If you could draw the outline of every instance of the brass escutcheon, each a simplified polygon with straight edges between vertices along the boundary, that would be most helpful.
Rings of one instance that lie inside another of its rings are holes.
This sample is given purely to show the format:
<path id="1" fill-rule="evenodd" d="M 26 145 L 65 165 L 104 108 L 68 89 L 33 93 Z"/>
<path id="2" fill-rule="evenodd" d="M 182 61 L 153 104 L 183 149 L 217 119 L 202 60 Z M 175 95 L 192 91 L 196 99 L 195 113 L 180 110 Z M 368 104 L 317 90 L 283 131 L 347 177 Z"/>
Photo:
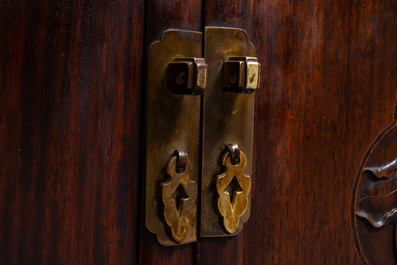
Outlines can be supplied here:
<path id="1" fill-rule="evenodd" d="M 166 173 L 170 176 L 170 180 L 167 182 L 162 184 L 162 200 L 164 204 L 164 216 L 167 224 L 171 229 L 172 236 L 176 243 L 182 243 L 186 236 L 190 225 L 193 220 L 194 220 L 196 213 L 197 183 L 193 180 L 190 179 L 190 175 L 192 168 L 191 162 L 187 159 L 187 155 L 183 152 L 177 151 L 177 155 L 172 156 L 167 168 Z M 183 155 L 185 159 L 181 162 Z"/>
<path id="2" fill-rule="evenodd" d="M 246 212 L 248 205 L 248 197 L 251 187 L 251 181 L 250 176 L 244 174 L 243 171 L 247 163 L 246 156 L 242 151 L 234 152 L 227 151 L 222 158 L 222 164 L 225 169 L 223 173 L 217 176 L 216 186 L 219 197 L 217 205 L 218 205 L 218 209 L 223 218 L 223 224 L 226 231 L 231 234 L 235 232 L 239 225 L 241 216 Z M 233 153 L 237 153 L 237 157 L 233 159 Z M 229 147 L 230 151 L 234 149 Z M 235 143 L 234 146 L 238 146 Z"/>

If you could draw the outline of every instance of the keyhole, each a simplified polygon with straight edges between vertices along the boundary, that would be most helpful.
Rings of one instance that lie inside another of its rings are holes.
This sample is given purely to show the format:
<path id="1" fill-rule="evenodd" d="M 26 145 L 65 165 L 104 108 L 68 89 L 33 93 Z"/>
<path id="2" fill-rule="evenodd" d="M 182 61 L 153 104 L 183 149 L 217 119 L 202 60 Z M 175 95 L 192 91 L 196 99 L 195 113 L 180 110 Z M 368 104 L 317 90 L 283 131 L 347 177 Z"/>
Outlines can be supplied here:
<path id="1" fill-rule="evenodd" d="M 227 191 L 229 194 L 230 203 L 233 204 L 236 196 L 236 193 L 240 191 L 242 192 L 243 191 L 235 175 L 232 180 L 226 188 L 225 191 Z"/>
<path id="2" fill-rule="evenodd" d="M 178 72 L 177 72 L 176 76 L 176 80 L 177 84 L 182 85 L 186 82 L 187 74 L 185 71 L 180 71 Z"/>
<path id="3" fill-rule="evenodd" d="M 237 78 L 238 78 L 236 73 L 233 73 L 230 78 L 229 81 L 231 84 L 236 84 L 237 82 Z"/>
<path id="4" fill-rule="evenodd" d="M 183 203 L 184 199 L 185 199 L 189 198 L 185 191 L 185 190 L 182 184 L 179 184 L 177 188 L 174 193 L 174 198 L 179 215 L 181 217 L 183 209 Z"/>

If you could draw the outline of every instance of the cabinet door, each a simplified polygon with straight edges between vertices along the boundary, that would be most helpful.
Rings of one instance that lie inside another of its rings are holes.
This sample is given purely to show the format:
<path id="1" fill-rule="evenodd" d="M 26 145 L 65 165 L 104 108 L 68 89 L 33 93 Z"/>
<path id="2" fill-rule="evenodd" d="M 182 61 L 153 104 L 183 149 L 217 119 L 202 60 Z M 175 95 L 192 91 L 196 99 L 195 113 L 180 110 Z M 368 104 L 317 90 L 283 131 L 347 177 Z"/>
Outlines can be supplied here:
<path id="1" fill-rule="evenodd" d="M 0 264 L 134 264 L 138 256 L 136 242 L 138 235 L 138 207 L 142 135 L 141 130 L 143 66 L 144 12 L 144 0 L 98 1 L 72 1 L 68 0 L 52 1 L 40 0 L 36 1 L 0 1 Z"/>
<path id="2" fill-rule="evenodd" d="M 352 197 L 354 182 L 361 162 L 372 141 L 393 119 L 394 102 L 397 98 L 396 64 L 397 58 L 397 2 L 372 0 L 368 1 L 256 1 L 206 0 L 204 11 L 204 25 L 240 27 L 246 30 L 255 47 L 258 60 L 261 64 L 261 86 L 255 93 L 255 118 L 251 216 L 241 233 L 234 238 L 200 239 L 197 245 L 197 264 L 361 264 L 355 245 L 352 227 Z M 381 245 L 373 245 L 384 252 L 374 264 L 396 264 L 393 253 L 385 250 Z M 386 241 L 392 244 L 393 235 L 389 233 Z"/>
<path id="3" fill-rule="evenodd" d="M 268 1 L 208 0 L 208 1 L 189 3 L 182 13 L 178 7 L 181 3 L 151 1 L 148 10 L 148 42 L 156 41 L 160 35 L 159 29 L 174 28 L 201 30 L 206 26 L 238 27 L 246 30 L 256 49 L 256 53 L 261 66 L 261 86 L 255 93 L 255 118 L 251 217 L 238 236 L 225 238 L 200 238 L 196 244 L 171 248 L 161 247 L 155 242 L 155 238 L 146 232 L 141 221 L 140 264 L 356 264 L 362 264 L 356 249 L 352 226 L 352 204 L 354 183 L 361 162 L 372 141 L 393 119 L 394 102 L 397 98 L 396 73 L 395 62 L 397 58 L 396 3 L 380 1 L 361 2 L 297 1 Z M 378 260 L 376 264 L 388 264 L 395 259 L 389 251 Z M 198 13 L 201 4 L 205 9 Z"/>
<path id="4" fill-rule="evenodd" d="M 0 264 L 270 264 L 362 264 L 354 242 L 352 204 L 354 183 L 364 154 L 378 134 L 393 120 L 394 102 L 397 98 L 396 68 L 397 56 L 397 2 L 380 0 L 358 1 L 320 1 L 164 0 L 77 1 L 69 0 L 51 1 L 42 0 L 34 2 L 0 0 Z M 239 27 L 247 31 L 261 66 L 261 86 L 255 93 L 255 114 L 251 216 L 238 236 L 223 238 L 199 238 L 197 243 L 165 248 L 158 244 L 155 236 L 147 231 L 144 220 L 144 120 L 146 59 L 149 45 L 160 38 L 163 31 L 170 28 L 203 31 L 205 26 Z M 379 259 L 376 264 L 394 264 L 392 254 L 376 243 Z M 381 233 L 376 242 L 390 242 L 389 234 Z M 368 229 L 368 238 L 377 231 Z"/>

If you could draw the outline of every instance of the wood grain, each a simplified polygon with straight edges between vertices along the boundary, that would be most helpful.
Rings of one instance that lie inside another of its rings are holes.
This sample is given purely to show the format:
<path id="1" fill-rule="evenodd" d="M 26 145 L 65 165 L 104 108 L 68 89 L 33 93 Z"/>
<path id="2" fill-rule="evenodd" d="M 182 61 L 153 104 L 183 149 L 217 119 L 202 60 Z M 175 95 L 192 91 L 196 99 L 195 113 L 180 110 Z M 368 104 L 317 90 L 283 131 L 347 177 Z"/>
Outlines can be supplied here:
<path id="1" fill-rule="evenodd" d="M 206 0 L 204 14 L 202 10 L 203 1 L 147 1 L 147 13 L 143 0 L 122 0 L 114 2 L 84 0 L 38 1 L 0 1 L 0 264 L 280 264 L 361 264 L 354 243 L 351 225 L 351 204 L 353 184 L 361 161 L 372 140 L 393 120 L 393 108 L 397 93 L 397 65 L 397 2 L 382 0 L 358 1 L 268 1 Z M 165 29 L 176 28 L 202 31 L 204 25 L 238 27 L 246 30 L 255 46 L 262 69 L 261 87 L 256 93 L 255 129 L 251 216 L 240 235 L 230 238 L 203 238 L 196 244 L 168 248 L 160 246 L 143 225 L 143 161 L 142 157 L 144 96 L 143 79 L 145 52 L 152 42 L 158 40 Z"/>
<path id="2" fill-rule="evenodd" d="M 156 0 L 147 2 L 147 8 L 146 45 L 147 50 L 146 54 L 148 53 L 148 49 L 153 42 L 159 40 L 164 30 L 171 29 L 179 29 L 201 31 L 202 21 L 202 0 L 196 0 L 170 1 Z M 141 221 L 139 243 L 140 247 L 139 252 L 139 264 L 151 265 L 174 264 L 193 264 L 195 257 L 195 244 L 191 244 L 174 247 L 164 247 L 157 242 L 156 236 L 152 234 L 146 229 L 144 219 L 144 196 L 141 196 L 141 203 L 142 207 L 141 214 Z"/>
<path id="3" fill-rule="evenodd" d="M 137 255 L 138 187 L 141 162 L 140 153 L 141 131 L 141 108 L 144 5 L 142 0 L 110 2 L 100 1 L 0 1 L 0 164 L 0 264 L 134 264 Z"/>
<path id="4" fill-rule="evenodd" d="M 397 49 L 397 19 L 396 15 L 397 2 L 376 0 L 364 2 L 294 1 L 246 1 L 244 5 L 239 1 L 210 0 L 205 2 L 205 25 L 235 26 L 246 29 L 257 50 L 258 61 L 262 64 L 261 88 L 256 92 L 254 152 L 254 170 L 252 180 L 252 196 L 251 217 L 238 237 L 227 239 L 205 239 L 198 243 L 198 264 L 361 264 L 354 243 L 351 225 L 351 204 L 353 184 L 361 161 L 371 142 L 381 130 L 393 120 L 394 101 L 397 97 L 396 71 Z"/>

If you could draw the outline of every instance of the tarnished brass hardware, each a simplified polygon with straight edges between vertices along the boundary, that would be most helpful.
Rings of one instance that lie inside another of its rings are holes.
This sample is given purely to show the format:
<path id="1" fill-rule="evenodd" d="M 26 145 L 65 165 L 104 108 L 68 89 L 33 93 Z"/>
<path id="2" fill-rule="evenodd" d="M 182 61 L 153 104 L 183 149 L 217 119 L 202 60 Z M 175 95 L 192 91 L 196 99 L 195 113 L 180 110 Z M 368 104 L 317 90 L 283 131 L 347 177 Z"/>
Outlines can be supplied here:
<path id="1" fill-rule="evenodd" d="M 188 154 L 185 152 L 181 150 L 176 150 L 173 155 L 176 156 L 177 156 L 176 169 L 178 173 L 180 173 L 185 170 L 186 165 L 191 163 L 188 160 Z"/>
<path id="2" fill-rule="evenodd" d="M 167 76 L 167 83 L 169 88 L 175 93 L 182 94 L 202 95 L 206 87 L 207 71 L 207 66 L 203 58 L 177 58 L 168 65 Z"/>
<path id="3" fill-rule="evenodd" d="M 255 50 L 253 44 L 249 41 L 247 33 L 243 29 L 214 27 L 206 27 L 205 34 L 204 58 L 208 66 L 207 88 L 203 96 L 203 118 L 201 196 L 200 234 L 202 237 L 225 236 L 236 235 L 242 229 L 250 214 L 251 191 L 247 190 L 247 205 L 240 218 L 236 228 L 225 224 L 217 204 L 219 196 L 215 191 L 217 186 L 217 177 L 222 168 L 220 161 L 231 158 L 222 158 L 225 143 L 235 142 L 244 153 L 247 163 L 244 173 L 252 177 L 253 128 L 254 108 L 254 94 L 244 93 L 231 93 L 225 86 L 233 87 L 233 91 L 244 92 L 254 91 L 257 87 L 255 77 L 259 81 L 259 64 L 250 59 L 255 56 Z M 227 85 L 224 77 L 234 72 L 237 72 L 236 86 Z M 258 66 L 258 74 L 252 78 L 253 82 L 251 87 L 249 73 L 253 72 L 250 64 Z M 248 65 L 248 70 L 244 70 L 244 65 Z M 244 71 L 248 72 L 248 77 L 245 77 Z M 238 67 L 233 68 L 236 62 Z M 232 181 L 239 188 L 236 182 Z"/>
<path id="4" fill-rule="evenodd" d="M 216 186 L 219 197 L 217 203 L 219 211 L 223 218 L 223 224 L 226 231 L 231 234 L 235 232 L 239 225 L 240 219 L 247 209 L 248 205 L 248 194 L 251 188 L 251 181 L 250 176 L 245 175 L 243 171 L 247 163 L 246 157 L 243 152 L 239 151 L 237 144 L 228 145 L 228 151 L 223 154 L 222 161 L 222 165 L 225 169 L 224 172 L 217 177 Z M 232 185 L 235 180 L 237 188 Z"/>
<path id="5" fill-rule="evenodd" d="M 226 146 L 231 156 L 231 161 L 233 165 L 238 164 L 240 160 L 240 150 L 237 144 L 235 143 L 230 143 L 226 145 Z"/>
<path id="6" fill-rule="evenodd" d="M 161 39 L 150 47 L 148 62 L 146 162 L 146 195 L 145 220 L 147 229 L 156 235 L 160 244 L 167 246 L 189 243 L 197 240 L 197 204 L 200 203 L 201 217 L 200 234 L 204 237 L 237 235 L 250 215 L 252 163 L 253 135 L 254 98 L 252 93 L 259 87 L 260 64 L 256 61 L 254 45 L 249 42 L 247 33 L 243 29 L 212 27 L 206 27 L 204 44 L 200 32 L 177 30 L 166 30 Z M 201 160 L 201 200 L 197 202 L 199 164 Z M 228 151 L 226 155 L 223 151 L 225 143 L 234 143 L 227 145 Z M 185 149 L 189 154 L 189 161 L 186 153 L 180 151 Z M 225 172 L 218 176 L 218 174 L 226 168 Z M 179 150 L 170 157 L 174 150 Z M 202 152 L 200 157 L 200 143 Z"/>
<path id="7" fill-rule="evenodd" d="M 260 65 L 255 57 L 232 57 L 225 62 L 223 66 L 223 86 L 227 91 L 245 93 L 252 93 L 259 87 L 260 73 Z"/>
<path id="8" fill-rule="evenodd" d="M 190 179 L 190 175 L 192 168 L 190 161 L 187 158 L 186 152 L 176 151 L 177 155 L 172 156 L 166 171 L 171 178 L 168 182 L 162 184 L 162 198 L 164 205 L 164 216 L 167 224 L 171 229 L 172 236 L 176 243 L 182 243 L 188 232 L 191 223 L 194 219 L 196 215 L 197 183 L 193 180 Z"/>
<path id="9" fill-rule="evenodd" d="M 188 152 L 191 169 L 189 173 L 189 180 L 198 184 L 199 158 L 199 152 L 201 97 L 175 93 L 168 88 L 167 79 L 169 65 L 175 62 L 175 58 L 202 58 L 202 33 L 198 32 L 177 30 L 166 30 L 160 41 L 156 42 L 150 47 L 148 61 L 147 106 L 146 169 L 146 182 L 145 223 L 149 231 L 157 235 L 157 239 L 160 244 L 169 246 L 194 242 L 197 238 L 197 216 L 190 218 L 189 222 L 180 220 L 181 224 L 175 226 L 174 222 L 179 223 L 178 218 L 173 218 L 169 214 L 165 218 L 163 198 L 163 184 L 168 180 L 167 169 L 170 163 L 170 155 L 176 150 L 184 150 Z M 200 60 L 195 60 L 193 64 L 197 63 L 200 74 L 202 64 Z M 201 76 L 196 83 L 201 87 L 203 83 Z M 179 154 L 179 164 L 183 159 L 183 155 Z M 186 203 L 181 203 L 186 211 Z M 189 199 L 188 204 L 192 203 L 193 199 Z M 188 193 L 182 189 L 182 193 Z M 164 195 L 169 194 L 166 190 Z M 168 204 L 171 199 L 167 198 Z M 189 185 L 189 189 L 194 186 Z M 179 227 L 183 230 L 178 231 Z M 187 216 L 187 212 L 183 215 Z"/>

